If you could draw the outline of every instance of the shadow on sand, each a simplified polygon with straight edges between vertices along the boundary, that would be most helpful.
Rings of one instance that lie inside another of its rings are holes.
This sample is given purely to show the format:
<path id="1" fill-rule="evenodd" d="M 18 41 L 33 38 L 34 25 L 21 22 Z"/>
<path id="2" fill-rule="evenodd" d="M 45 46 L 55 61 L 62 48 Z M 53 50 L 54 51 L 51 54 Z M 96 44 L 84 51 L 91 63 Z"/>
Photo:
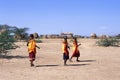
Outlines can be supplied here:
<path id="1" fill-rule="evenodd" d="M 77 61 L 80 62 L 95 62 L 97 60 L 79 60 L 81 61 Z"/>
<path id="2" fill-rule="evenodd" d="M 91 65 L 89 64 L 68 64 L 66 65 L 64 66 L 82 66 Z M 61 65 L 38 65 L 35 67 L 56 67 Z"/>
<path id="3" fill-rule="evenodd" d="M 7 59 L 15 59 L 13 58 L 19 59 L 28 58 L 28 56 L 18 56 L 20 55 L 12 56 L 7 55 L 0 58 Z"/>
<path id="4" fill-rule="evenodd" d="M 89 65 L 91 64 L 68 64 L 65 66 L 84 66 Z"/>
<path id="5" fill-rule="evenodd" d="M 55 67 L 60 65 L 38 65 L 35 67 Z"/>

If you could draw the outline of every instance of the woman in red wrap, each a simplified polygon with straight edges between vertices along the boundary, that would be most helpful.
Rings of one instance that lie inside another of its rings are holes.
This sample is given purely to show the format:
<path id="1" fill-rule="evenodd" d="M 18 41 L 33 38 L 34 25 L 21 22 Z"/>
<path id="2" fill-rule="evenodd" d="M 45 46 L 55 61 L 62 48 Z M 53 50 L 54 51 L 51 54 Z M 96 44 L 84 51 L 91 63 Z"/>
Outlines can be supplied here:
<path id="1" fill-rule="evenodd" d="M 28 48 L 29 55 L 30 63 L 31 67 L 34 66 L 33 61 L 35 61 L 36 55 L 36 47 L 40 49 L 36 44 L 36 43 L 34 39 L 34 35 L 32 34 L 30 34 L 30 39 L 27 44 Z"/>
<path id="2" fill-rule="evenodd" d="M 75 38 L 74 36 L 73 44 L 72 48 L 73 46 L 73 51 L 72 55 L 70 59 L 71 62 L 73 57 L 77 57 L 76 61 L 79 62 L 78 58 L 80 57 L 80 52 L 78 48 L 81 44 L 78 44 L 76 36 Z"/>

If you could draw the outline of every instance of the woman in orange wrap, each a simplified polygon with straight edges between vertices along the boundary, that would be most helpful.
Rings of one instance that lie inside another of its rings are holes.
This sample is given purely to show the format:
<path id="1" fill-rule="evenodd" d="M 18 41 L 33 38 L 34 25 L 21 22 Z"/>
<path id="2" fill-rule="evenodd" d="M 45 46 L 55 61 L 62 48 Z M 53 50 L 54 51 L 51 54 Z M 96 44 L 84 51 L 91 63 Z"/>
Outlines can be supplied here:
<path id="1" fill-rule="evenodd" d="M 64 38 L 64 40 L 62 44 L 62 48 L 63 54 L 64 65 L 66 65 L 66 63 L 69 58 L 69 53 L 68 48 L 69 48 L 67 40 L 67 38 Z"/>
<path id="2" fill-rule="evenodd" d="M 74 37 L 73 46 L 72 45 L 73 49 L 73 53 L 70 59 L 71 62 L 73 57 L 77 57 L 76 61 L 79 62 L 78 58 L 80 57 L 80 53 L 78 47 L 82 44 L 78 44 L 77 39 L 78 38 Z"/>
<path id="3" fill-rule="evenodd" d="M 34 66 L 33 61 L 35 61 L 36 55 L 36 47 L 40 49 L 36 44 L 35 40 L 34 39 L 34 35 L 32 34 L 30 34 L 30 39 L 27 44 L 28 48 L 29 55 L 30 61 L 31 66 Z"/>

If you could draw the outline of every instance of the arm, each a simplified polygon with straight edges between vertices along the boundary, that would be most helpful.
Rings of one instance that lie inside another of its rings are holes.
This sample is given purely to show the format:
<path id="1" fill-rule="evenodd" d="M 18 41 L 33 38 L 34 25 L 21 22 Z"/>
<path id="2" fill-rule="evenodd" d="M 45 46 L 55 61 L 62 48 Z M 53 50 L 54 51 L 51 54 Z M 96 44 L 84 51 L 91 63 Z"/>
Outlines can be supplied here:
<path id="1" fill-rule="evenodd" d="M 36 45 L 37 48 L 40 49 L 40 47 Z"/>
<path id="2" fill-rule="evenodd" d="M 77 47 L 81 45 L 81 44 L 80 42 L 77 46 Z"/>
<path id="3" fill-rule="evenodd" d="M 29 43 L 30 42 L 27 42 L 27 47 Z"/>
<path id="4" fill-rule="evenodd" d="M 82 44 L 80 43 L 77 45 L 80 46 Z"/>

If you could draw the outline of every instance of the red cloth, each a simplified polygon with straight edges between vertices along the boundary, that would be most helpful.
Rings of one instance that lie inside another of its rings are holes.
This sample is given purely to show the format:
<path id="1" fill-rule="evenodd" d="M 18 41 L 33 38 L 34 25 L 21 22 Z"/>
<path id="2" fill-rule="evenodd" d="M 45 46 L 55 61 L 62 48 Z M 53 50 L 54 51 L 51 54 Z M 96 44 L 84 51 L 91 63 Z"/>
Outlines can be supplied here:
<path id="1" fill-rule="evenodd" d="M 30 61 L 34 61 L 36 57 L 36 54 L 33 52 L 29 53 L 29 55 Z"/>
<path id="2" fill-rule="evenodd" d="M 72 57 L 80 57 L 80 52 L 79 51 L 75 52 L 77 51 L 73 52 Z"/>
<path id="3" fill-rule="evenodd" d="M 80 57 L 80 53 L 78 49 L 78 45 L 77 42 L 73 42 L 73 52 L 72 57 Z"/>

